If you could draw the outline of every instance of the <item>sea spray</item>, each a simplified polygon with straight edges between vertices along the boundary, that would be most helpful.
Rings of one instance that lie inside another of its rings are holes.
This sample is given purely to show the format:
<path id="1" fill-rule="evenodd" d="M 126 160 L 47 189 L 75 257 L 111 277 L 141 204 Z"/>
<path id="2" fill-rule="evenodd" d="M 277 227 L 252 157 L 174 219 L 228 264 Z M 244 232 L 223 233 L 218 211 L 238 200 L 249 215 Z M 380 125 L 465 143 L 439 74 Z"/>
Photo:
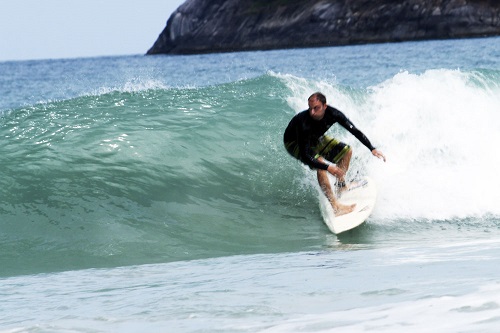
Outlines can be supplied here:
<path id="1" fill-rule="evenodd" d="M 414 75 L 404 72 L 372 89 L 367 107 L 371 107 L 376 115 L 376 122 L 373 128 L 384 145 L 391 162 L 386 167 L 371 163 L 376 177 L 383 177 L 381 184 L 381 200 L 385 203 L 378 212 L 387 216 L 449 220 L 456 218 L 476 217 L 499 214 L 498 197 L 495 193 L 500 184 L 500 174 L 495 170 L 500 158 L 496 144 L 500 138 L 498 127 L 500 104 L 499 91 L 488 83 L 482 87 L 471 81 L 476 78 L 476 73 L 453 70 L 431 70 L 419 75 Z"/>
<path id="2" fill-rule="evenodd" d="M 340 109 L 367 135 L 374 145 L 386 154 L 388 160 L 385 164 L 371 157 L 371 153 L 346 131 L 339 126 L 332 126 L 331 133 L 354 147 L 355 154 L 350 173 L 366 173 L 377 181 L 379 188 L 379 203 L 374 213 L 374 219 L 388 221 L 400 218 L 408 219 L 447 220 L 500 214 L 500 210 L 495 189 L 500 186 L 500 175 L 496 170 L 500 157 L 496 144 L 500 138 L 498 127 L 500 115 L 500 100 L 498 76 L 490 76 L 487 81 L 477 72 L 466 72 L 458 70 L 429 70 L 421 74 L 399 73 L 390 79 L 362 90 L 339 86 L 334 82 L 309 80 L 288 75 L 278 75 L 290 89 L 289 104 L 296 112 L 306 109 L 308 96 L 318 90 L 326 94 L 328 103 Z"/>

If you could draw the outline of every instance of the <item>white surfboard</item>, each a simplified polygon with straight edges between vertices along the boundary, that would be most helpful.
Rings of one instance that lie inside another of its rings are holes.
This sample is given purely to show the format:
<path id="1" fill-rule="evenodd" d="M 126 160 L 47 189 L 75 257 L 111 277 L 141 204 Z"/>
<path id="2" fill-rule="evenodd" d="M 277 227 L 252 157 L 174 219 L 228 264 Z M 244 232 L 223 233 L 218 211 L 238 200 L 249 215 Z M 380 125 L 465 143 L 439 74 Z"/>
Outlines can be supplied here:
<path id="1" fill-rule="evenodd" d="M 336 217 L 332 207 L 325 195 L 321 191 L 320 196 L 320 206 L 324 221 L 327 226 L 333 233 L 338 234 L 348 230 L 350 230 L 362 224 L 370 215 L 373 210 L 376 200 L 376 195 L 377 193 L 374 181 L 368 177 L 364 177 L 356 181 L 360 185 L 341 194 L 339 201 L 343 204 L 357 204 L 353 212 Z M 334 180 L 332 178 L 330 183 L 334 184 Z"/>

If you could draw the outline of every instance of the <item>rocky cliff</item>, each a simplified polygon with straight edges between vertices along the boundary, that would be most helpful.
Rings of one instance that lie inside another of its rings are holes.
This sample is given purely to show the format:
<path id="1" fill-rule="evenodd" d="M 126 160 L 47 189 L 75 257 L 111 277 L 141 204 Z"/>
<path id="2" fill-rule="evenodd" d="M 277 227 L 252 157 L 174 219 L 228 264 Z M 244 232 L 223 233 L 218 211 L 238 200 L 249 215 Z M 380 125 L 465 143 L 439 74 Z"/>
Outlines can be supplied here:
<path id="1" fill-rule="evenodd" d="M 415 40 L 455 38 L 500 35 L 500 2 L 489 0 L 409 0 L 405 1 L 387 0 L 188 0 L 169 17 L 165 28 L 147 54 L 183 54 L 310 47 Z"/>

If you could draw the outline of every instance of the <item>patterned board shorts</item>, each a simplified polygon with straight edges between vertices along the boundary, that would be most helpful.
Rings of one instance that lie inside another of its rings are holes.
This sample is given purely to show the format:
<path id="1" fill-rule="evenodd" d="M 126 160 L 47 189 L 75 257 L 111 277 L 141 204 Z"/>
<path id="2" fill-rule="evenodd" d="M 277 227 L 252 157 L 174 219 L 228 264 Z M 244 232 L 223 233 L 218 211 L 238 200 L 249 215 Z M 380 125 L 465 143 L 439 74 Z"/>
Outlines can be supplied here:
<path id="1" fill-rule="evenodd" d="M 336 164 L 344 157 L 349 150 L 350 146 L 338 140 L 325 135 L 320 138 L 317 146 L 313 148 L 316 154 L 315 159 L 321 156 L 327 160 Z M 293 156 L 298 159 L 300 159 L 300 153 L 299 148 L 295 141 L 290 143 L 286 143 L 285 146 L 288 152 Z"/>

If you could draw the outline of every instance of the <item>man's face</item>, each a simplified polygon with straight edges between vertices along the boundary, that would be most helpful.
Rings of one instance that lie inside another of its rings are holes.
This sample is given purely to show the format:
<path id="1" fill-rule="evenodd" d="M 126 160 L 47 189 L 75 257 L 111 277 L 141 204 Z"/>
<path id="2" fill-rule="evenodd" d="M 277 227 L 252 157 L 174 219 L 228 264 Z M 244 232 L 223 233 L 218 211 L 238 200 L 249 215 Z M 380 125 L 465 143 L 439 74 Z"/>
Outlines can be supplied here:
<path id="1" fill-rule="evenodd" d="M 315 98 L 312 98 L 308 100 L 309 109 L 309 113 L 311 117 L 315 120 L 321 120 L 324 116 L 327 105 L 326 104 L 322 104 L 319 100 Z"/>

